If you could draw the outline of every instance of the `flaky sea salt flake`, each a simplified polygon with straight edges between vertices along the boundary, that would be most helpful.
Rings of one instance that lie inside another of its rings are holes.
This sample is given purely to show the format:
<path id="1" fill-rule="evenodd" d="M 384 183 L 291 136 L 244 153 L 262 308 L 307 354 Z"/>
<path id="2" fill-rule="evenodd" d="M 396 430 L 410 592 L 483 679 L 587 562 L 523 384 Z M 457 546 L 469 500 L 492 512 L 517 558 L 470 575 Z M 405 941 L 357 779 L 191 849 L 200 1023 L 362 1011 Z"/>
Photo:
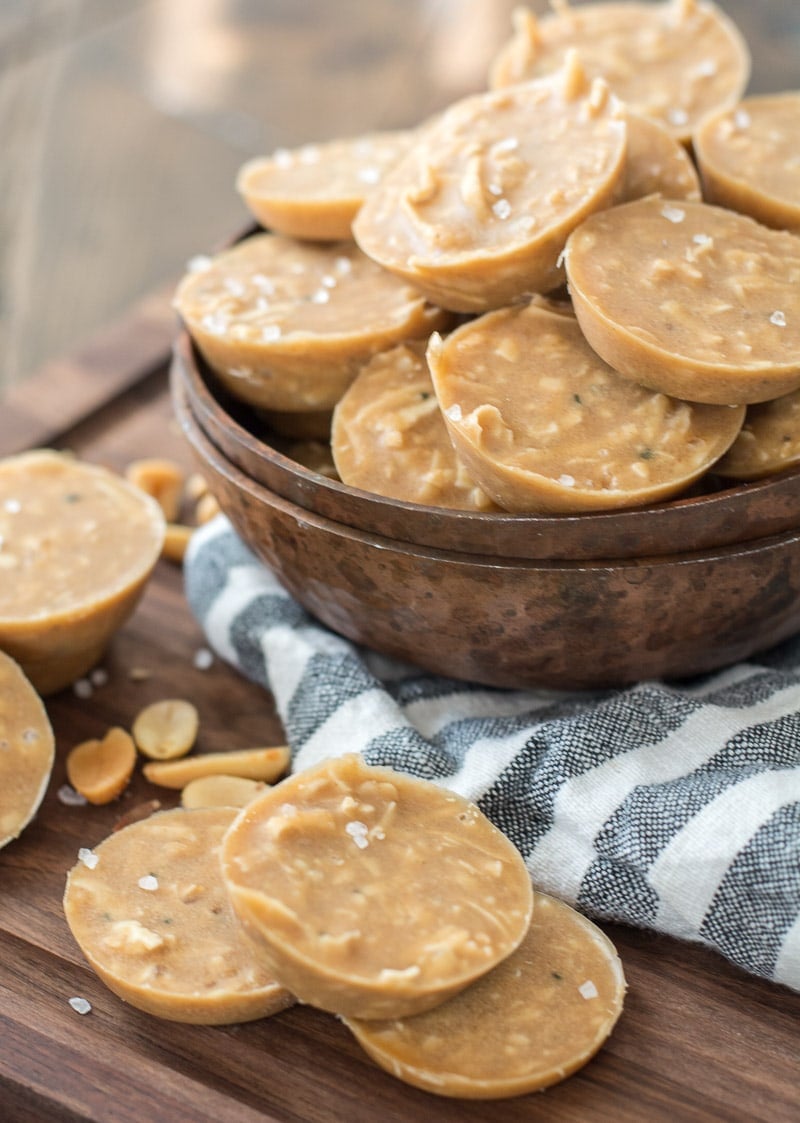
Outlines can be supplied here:
<path id="1" fill-rule="evenodd" d="M 512 208 L 508 200 L 504 198 L 500 198 L 492 206 L 492 210 L 496 217 L 502 220 L 504 220 L 510 217 Z"/>
<path id="2" fill-rule="evenodd" d="M 667 205 L 662 208 L 661 213 L 662 217 L 674 224 L 681 223 L 685 218 L 686 212 L 680 208 Z"/>
<path id="3" fill-rule="evenodd" d="M 771 323 L 776 326 L 785 327 L 787 323 L 785 313 L 780 310 L 775 310 L 769 317 Z"/>
<path id="4" fill-rule="evenodd" d="M 597 998 L 599 995 L 598 989 L 592 980 L 587 980 L 578 987 L 579 992 L 583 998 L 587 1000 Z"/>
<path id="5" fill-rule="evenodd" d="M 368 837 L 368 828 L 366 824 L 358 820 L 354 820 L 347 823 L 345 827 L 345 831 L 353 840 L 356 846 L 360 849 L 366 849 L 369 844 Z"/>
<path id="6" fill-rule="evenodd" d="M 152 873 L 139 878 L 137 883 L 140 888 L 147 891 L 152 892 L 157 890 L 159 886 L 158 880 Z"/>
<path id="7" fill-rule="evenodd" d="M 92 849 L 85 847 L 81 847 L 78 852 L 78 860 L 89 869 L 91 870 L 95 869 L 99 861 L 99 857 Z"/>
<path id="8" fill-rule="evenodd" d="M 212 665 L 214 661 L 213 653 L 207 648 L 200 648 L 194 653 L 193 663 L 194 667 L 199 670 L 208 670 Z"/>
<path id="9" fill-rule="evenodd" d="M 70 785 L 65 783 L 58 788 L 57 795 L 59 802 L 66 806 L 85 806 L 88 802 L 84 796 L 78 792 Z"/>
<path id="10" fill-rule="evenodd" d="M 68 1000 L 70 1007 L 77 1013 L 81 1015 L 89 1014 L 92 1010 L 91 1003 L 85 998 L 78 996 L 74 996 Z"/>

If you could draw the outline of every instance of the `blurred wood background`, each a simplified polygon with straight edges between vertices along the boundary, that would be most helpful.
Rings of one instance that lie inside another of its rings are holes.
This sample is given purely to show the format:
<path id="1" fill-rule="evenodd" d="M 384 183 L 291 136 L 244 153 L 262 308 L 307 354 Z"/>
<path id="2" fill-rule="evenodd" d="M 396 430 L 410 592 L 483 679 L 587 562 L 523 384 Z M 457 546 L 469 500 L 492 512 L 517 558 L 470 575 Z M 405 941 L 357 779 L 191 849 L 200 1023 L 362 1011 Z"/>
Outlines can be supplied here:
<path id="1" fill-rule="evenodd" d="M 0 0 L 0 388 L 22 379 L 47 360 L 70 349 L 155 286 L 174 282 L 190 256 L 213 247 L 248 220 L 232 184 L 244 159 L 277 147 L 377 128 L 410 125 L 464 93 L 483 88 L 488 61 L 510 32 L 510 13 L 518 0 Z M 800 0 L 722 0 L 721 4 L 745 33 L 755 57 L 751 92 L 800 88 Z M 546 0 L 533 0 L 533 10 L 546 10 Z"/>

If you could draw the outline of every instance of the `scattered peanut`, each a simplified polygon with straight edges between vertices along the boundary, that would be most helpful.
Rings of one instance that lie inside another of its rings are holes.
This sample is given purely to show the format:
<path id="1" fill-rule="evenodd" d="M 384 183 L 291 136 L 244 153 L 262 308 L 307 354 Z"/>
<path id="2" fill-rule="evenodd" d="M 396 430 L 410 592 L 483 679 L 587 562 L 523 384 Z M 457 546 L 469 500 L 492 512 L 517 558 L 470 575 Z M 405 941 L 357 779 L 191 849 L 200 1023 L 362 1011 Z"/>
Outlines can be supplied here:
<path id="1" fill-rule="evenodd" d="M 198 525 L 202 525 L 207 522 L 217 514 L 220 509 L 219 504 L 215 497 L 209 492 L 198 500 L 195 510 L 196 521 Z"/>
<path id="2" fill-rule="evenodd" d="M 170 522 L 175 522 L 179 516 L 185 481 L 185 474 L 181 466 L 172 460 L 157 458 L 147 458 L 130 462 L 125 471 L 125 476 L 129 481 L 154 498 L 162 508 L 166 519 Z"/>
<path id="3" fill-rule="evenodd" d="M 192 503 L 197 504 L 203 496 L 208 493 L 208 484 L 205 478 L 199 473 L 194 473 L 187 479 L 184 491 L 185 498 Z"/>
<path id="4" fill-rule="evenodd" d="M 148 705 L 137 715 L 132 728 L 133 736 L 136 746 L 145 756 L 158 760 L 171 760 L 184 756 L 192 748 L 197 736 L 199 725 L 198 711 L 190 702 L 180 699 L 167 699 Z"/>
<path id="5" fill-rule="evenodd" d="M 71 750 L 66 759 L 67 776 L 72 787 L 92 804 L 105 804 L 119 796 L 129 782 L 136 763 L 136 750 L 133 740 L 127 731 L 119 727 L 111 727 L 102 739 L 93 739 L 80 743 Z"/>
<path id="6" fill-rule="evenodd" d="M 184 808 L 191 809 L 210 807 L 243 807 L 267 786 L 261 781 L 228 774 L 217 774 L 198 777 L 187 784 L 183 789 L 181 795 L 181 803 Z"/>
<path id="7" fill-rule="evenodd" d="M 176 563 L 182 562 L 195 528 L 184 524 L 176 523 L 168 523 L 166 530 L 162 552 L 162 557 Z"/>
<path id="8" fill-rule="evenodd" d="M 290 754 L 287 747 L 256 748 L 198 755 L 175 760 L 144 764 L 143 770 L 145 777 L 152 782 L 168 788 L 183 789 L 193 780 L 199 777 L 226 775 L 241 777 L 272 783 L 280 777 L 289 765 Z"/>

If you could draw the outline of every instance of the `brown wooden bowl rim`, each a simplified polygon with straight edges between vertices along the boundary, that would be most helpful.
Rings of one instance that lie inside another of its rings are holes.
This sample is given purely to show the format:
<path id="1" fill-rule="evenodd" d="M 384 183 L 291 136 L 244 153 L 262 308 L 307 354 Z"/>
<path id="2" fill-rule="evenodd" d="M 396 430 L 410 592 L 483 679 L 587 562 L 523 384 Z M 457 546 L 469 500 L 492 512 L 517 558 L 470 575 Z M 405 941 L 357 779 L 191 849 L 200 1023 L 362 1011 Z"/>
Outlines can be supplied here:
<path id="1" fill-rule="evenodd" d="M 553 559 L 507 558 L 434 548 L 389 538 L 341 523 L 294 504 L 243 472 L 220 451 L 202 430 L 191 409 L 186 389 L 179 377 L 173 372 L 171 383 L 174 412 L 184 435 L 202 461 L 240 492 L 244 492 L 259 505 L 268 504 L 300 524 L 305 524 L 320 533 L 338 536 L 380 550 L 397 551 L 425 562 L 437 561 L 453 565 L 492 569 L 561 570 L 569 571 L 623 569 L 632 571 L 665 570 L 679 564 L 706 563 L 743 558 L 774 549 L 784 549 L 800 542 L 800 527 L 756 540 L 732 544 L 708 550 L 682 551 L 665 556 L 659 555 L 635 558 Z M 225 499 L 218 497 L 221 508 L 225 513 Z"/>
<path id="2" fill-rule="evenodd" d="M 388 537 L 436 549 L 454 549 L 457 541 L 457 552 L 525 558 L 573 561 L 601 556 L 637 558 L 643 555 L 672 555 L 675 543 L 690 535 L 696 551 L 769 537 L 800 526 L 800 466 L 764 479 L 732 485 L 701 495 L 682 496 L 649 506 L 569 515 L 550 515 L 469 512 L 405 502 L 358 489 L 311 471 L 255 436 L 230 413 L 196 349 L 185 326 L 175 339 L 173 364 L 186 386 L 188 407 L 205 435 L 239 470 L 275 494 L 336 522 L 333 508 L 345 502 L 345 514 L 353 528 L 384 535 L 388 515 L 399 532 Z M 266 478 L 252 472 L 252 461 L 264 464 Z M 230 447 L 244 449 L 245 458 L 236 457 Z M 775 502 L 775 512 L 764 505 L 765 498 Z M 220 433 L 228 440 L 221 448 Z"/>

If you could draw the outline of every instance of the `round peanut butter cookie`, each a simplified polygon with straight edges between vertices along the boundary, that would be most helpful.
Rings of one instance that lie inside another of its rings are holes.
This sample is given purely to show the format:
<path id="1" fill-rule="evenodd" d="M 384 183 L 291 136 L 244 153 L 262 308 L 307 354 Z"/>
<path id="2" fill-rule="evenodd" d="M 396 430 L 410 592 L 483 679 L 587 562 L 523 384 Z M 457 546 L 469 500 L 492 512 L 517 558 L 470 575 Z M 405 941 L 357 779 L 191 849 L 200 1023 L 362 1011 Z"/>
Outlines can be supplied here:
<path id="1" fill-rule="evenodd" d="M 248 208 L 261 225 L 279 233 L 300 238 L 327 240 L 350 239 L 353 219 L 368 195 L 379 184 L 385 174 L 410 148 L 415 136 L 411 130 L 368 134 L 363 136 L 305 145 L 296 149 L 280 149 L 270 156 L 252 159 L 241 168 L 237 178 L 237 188 Z"/>
<path id="2" fill-rule="evenodd" d="M 469 801 L 434 784 L 384 768 L 366 766 L 355 754 L 324 762 L 285 780 L 244 808 L 225 838 L 222 855 L 223 873 L 234 908 L 277 977 L 302 1001 L 342 1015 L 367 1018 L 406 1016 L 426 1010 L 461 990 L 513 951 L 527 931 L 532 907 L 531 883 L 519 851 Z"/>
<path id="3" fill-rule="evenodd" d="M 800 239 L 788 233 L 775 231 L 733 211 L 690 200 L 667 200 L 654 196 L 612 208 L 587 220 L 569 239 L 565 256 L 569 287 L 578 320 L 589 343 L 607 363 L 629 378 L 670 395 L 697 402 L 736 404 L 762 401 L 791 392 L 800 385 Z"/>
<path id="4" fill-rule="evenodd" d="M 624 172 L 626 131 L 622 110 L 601 79 L 591 83 L 572 55 L 555 75 L 510 89 L 474 95 L 457 102 L 420 133 L 417 143 L 368 198 L 353 224 L 354 235 L 361 248 L 378 263 L 412 283 L 442 307 L 458 311 L 478 312 L 507 304 L 522 294 L 552 290 L 564 281 L 559 259 L 569 232 L 590 213 L 611 204 Z"/>
<path id="5" fill-rule="evenodd" d="M 63 688 L 92 668 L 102 655 L 116 630 L 126 621 L 135 608 L 160 555 L 165 535 L 165 520 L 161 507 L 151 496 L 105 468 L 53 450 L 36 450 L 0 460 L 0 648 L 17 660 L 37 691 L 47 695 Z"/>
<path id="6" fill-rule="evenodd" d="M 730 449 L 714 468 L 715 473 L 724 477 L 740 480 L 758 479 L 794 467 L 800 463 L 800 389 L 787 395 L 748 407 L 743 427 Z"/>
<path id="7" fill-rule="evenodd" d="M 431 306 L 419 291 L 376 265 L 351 242 L 313 243 L 266 233 L 253 236 L 208 260 L 181 280 L 174 304 L 203 357 L 232 395 L 254 406 L 277 411 L 318 413 L 332 408 L 364 363 L 377 352 L 411 338 L 426 338 L 432 329 L 447 322 L 441 311 Z"/>
<path id="8" fill-rule="evenodd" d="M 335 408 L 332 434 L 332 451 L 339 475 L 344 483 L 371 492 L 414 503 L 477 511 L 496 510 L 495 506 L 471 477 L 454 450 L 435 395 L 423 347 L 419 345 L 402 345 L 374 357 L 361 372 Z"/>
<path id="9" fill-rule="evenodd" d="M 702 177 L 705 198 L 709 201 L 749 215 L 767 226 L 800 233 L 800 152 L 797 147 L 800 134 L 800 91 L 748 98 L 734 108 L 710 116 L 700 124 L 693 137 L 694 149 Z"/>
<path id="10" fill-rule="evenodd" d="M 567 904 L 536 891 L 533 918 L 526 937 L 514 953 L 471 986 L 432 1011 L 410 1018 L 370 1021 L 347 1019 L 347 1024 L 365 1051 L 386 1071 L 408 1083 L 438 1095 L 479 1099 L 505 1098 L 539 1090 L 559 1082 L 587 1063 L 599 1050 L 612 1031 L 622 1011 L 626 986 L 623 969 L 614 947 L 601 930 Z"/>
<path id="11" fill-rule="evenodd" d="M 463 325 L 444 340 L 432 336 L 428 358 L 438 399 L 456 449 L 479 485 L 501 506 L 509 511 L 563 513 L 638 506 L 676 495 L 700 477 L 728 449 L 741 427 L 746 408 L 693 404 L 647 389 L 619 375 L 590 348 L 574 318 L 532 305 L 494 311 Z"/>
<path id="12" fill-rule="evenodd" d="M 564 0 L 557 0 L 552 13 L 540 19 L 523 7 L 514 12 L 514 33 L 490 66 L 490 86 L 499 88 L 541 77 L 560 67 L 568 50 L 577 49 L 590 75 L 604 77 L 613 91 L 633 111 L 658 120 L 682 143 L 687 143 L 700 120 L 709 112 L 732 106 L 742 95 L 750 75 L 750 53 L 744 38 L 730 18 L 710 0 L 668 0 L 662 3 L 613 2 L 589 3 L 573 6 Z"/>
<path id="13" fill-rule="evenodd" d="M 55 754 L 54 736 L 46 710 L 38 694 L 14 660 L 0 651 L 0 848 L 17 838 L 34 817 L 45 794 L 52 770 Z"/>
<path id="14" fill-rule="evenodd" d="M 662 125 L 653 119 L 629 112 L 627 116 L 627 131 L 628 139 L 625 174 L 619 201 L 624 202 L 660 193 L 664 198 L 701 200 L 701 191 L 699 177 L 687 149 Z"/>
<path id="15" fill-rule="evenodd" d="M 199 1024 L 226 1024 L 257 1019 L 282 1010 L 294 1001 L 261 964 L 231 911 L 219 869 L 219 850 L 222 838 L 237 813 L 233 807 L 206 809 L 164 811 L 124 827 L 92 850 L 83 851 L 79 863 L 69 872 L 64 899 L 65 915 L 74 937 L 92 968 L 115 994 L 144 1012 L 175 1021 Z"/>

